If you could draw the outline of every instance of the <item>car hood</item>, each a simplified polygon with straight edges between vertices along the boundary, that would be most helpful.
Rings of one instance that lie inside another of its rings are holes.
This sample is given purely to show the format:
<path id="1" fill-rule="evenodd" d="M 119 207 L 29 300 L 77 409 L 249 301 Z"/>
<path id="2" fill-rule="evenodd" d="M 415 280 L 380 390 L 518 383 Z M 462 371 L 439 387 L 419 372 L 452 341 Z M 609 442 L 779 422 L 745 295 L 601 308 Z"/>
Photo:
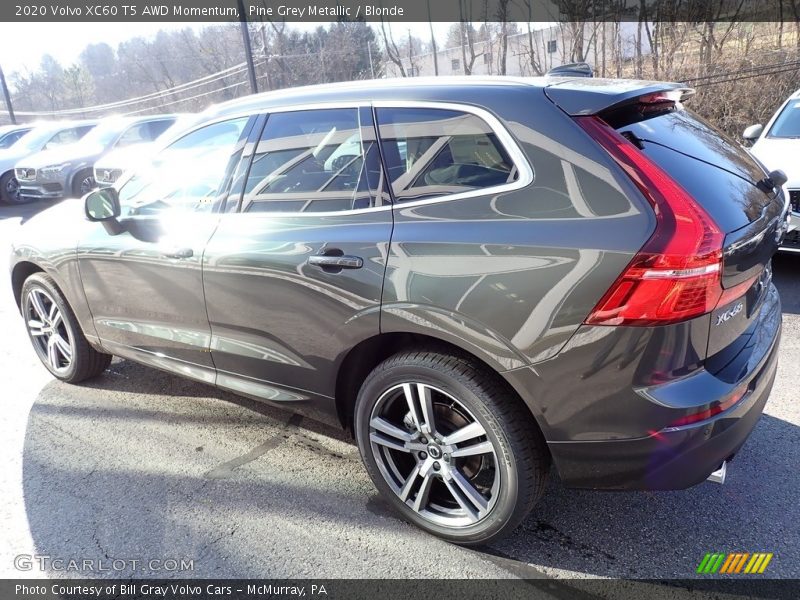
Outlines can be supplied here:
<path id="1" fill-rule="evenodd" d="M 125 170 L 145 159 L 150 157 L 157 145 L 151 142 L 138 144 L 131 146 L 114 150 L 104 155 L 95 163 L 95 167 L 99 169 L 105 168 L 110 169 L 120 169 Z"/>
<path id="2" fill-rule="evenodd" d="M 769 171 L 779 169 L 783 170 L 791 182 L 800 183 L 800 164 L 797 160 L 797 157 L 800 152 L 800 139 L 794 139 L 762 138 L 749 150 Z"/>
<path id="3" fill-rule="evenodd" d="M 49 150 L 45 150 L 31 155 L 25 158 L 24 163 L 19 163 L 18 166 L 28 168 L 39 168 L 71 162 L 93 162 L 103 153 L 104 149 L 102 146 L 78 144 L 71 144 L 58 148 Z"/>
<path id="4" fill-rule="evenodd" d="M 13 149 L 13 147 L 5 150 L 0 150 L 0 174 L 4 173 L 9 170 L 13 169 L 18 161 L 24 158 L 29 154 L 27 150 L 23 151 Z"/>
<path id="5" fill-rule="evenodd" d="M 93 224 L 85 218 L 83 201 L 79 199 L 66 199 L 33 216 L 20 227 L 12 240 L 12 249 L 29 254 L 31 249 L 40 248 L 43 242 L 61 244 L 71 247 L 85 234 L 85 230 Z M 27 248 L 28 252 L 23 251 Z"/>

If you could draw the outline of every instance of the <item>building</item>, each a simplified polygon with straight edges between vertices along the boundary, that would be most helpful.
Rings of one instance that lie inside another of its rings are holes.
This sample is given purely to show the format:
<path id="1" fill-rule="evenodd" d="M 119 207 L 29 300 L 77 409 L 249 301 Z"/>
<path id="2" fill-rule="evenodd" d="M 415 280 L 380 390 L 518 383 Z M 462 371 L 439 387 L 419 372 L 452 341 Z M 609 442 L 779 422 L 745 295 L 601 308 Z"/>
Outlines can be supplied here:
<path id="1" fill-rule="evenodd" d="M 543 74 L 554 67 L 573 62 L 584 61 L 601 71 L 602 65 L 610 65 L 619 59 L 623 62 L 636 56 L 637 39 L 643 55 L 650 53 L 647 36 L 639 31 L 639 23 L 634 22 L 602 23 L 564 23 L 527 31 L 527 23 L 516 23 L 516 33 L 507 36 L 506 66 L 505 75 L 532 76 Z M 477 40 L 473 42 L 471 51 L 468 44 L 437 50 L 435 60 L 432 52 L 401 58 L 406 76 L 460 75 L 468 74 L 481 75 L 502 75 L 502 51 L 499 34 L 495 32 L 489 40 Z M 403 75 L 400 68 L 393 61 L 386 61 L 384 68 L 387 77 L 398 77 Z M 499 30 L 499 24 L 492 23 L 493 30 Z"/>

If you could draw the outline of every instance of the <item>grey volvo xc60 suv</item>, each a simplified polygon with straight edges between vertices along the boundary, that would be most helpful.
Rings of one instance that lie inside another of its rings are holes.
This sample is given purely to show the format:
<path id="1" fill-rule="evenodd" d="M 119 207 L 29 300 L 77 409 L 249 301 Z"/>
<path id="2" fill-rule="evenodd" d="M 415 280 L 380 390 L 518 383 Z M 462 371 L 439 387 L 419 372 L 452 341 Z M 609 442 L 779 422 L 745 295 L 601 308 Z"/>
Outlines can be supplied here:
<path id="1" fill-rule="evenodd" d="M 512 531 L 540 497 L 551 464 L 568 486 L 602 489 L 676 489 L 696 484 L 723 470 L 756 424 L 774 382 L 781 325 L 780 301 L 771 280 L 770 260 L 786 230 L 786 204 L 778 185 L 738 146 L 682 106 L 691 90 L 669 83 L 581 79 L 439 78 L 323 86 L 255 96 L 212 108 L 193 128 L 165 145 L 150 167 L 85 197 L 82 206 L 70 200 L 30 220 L 12 251 L 12 286 L 35 349 L 45 366 L 58 378 L 73 383 L 101 374 L 115 354 L 339 424 L 352 431 L 373 482 L 403 516 L 430 532 L 463 545 L 482 543 Z"/>

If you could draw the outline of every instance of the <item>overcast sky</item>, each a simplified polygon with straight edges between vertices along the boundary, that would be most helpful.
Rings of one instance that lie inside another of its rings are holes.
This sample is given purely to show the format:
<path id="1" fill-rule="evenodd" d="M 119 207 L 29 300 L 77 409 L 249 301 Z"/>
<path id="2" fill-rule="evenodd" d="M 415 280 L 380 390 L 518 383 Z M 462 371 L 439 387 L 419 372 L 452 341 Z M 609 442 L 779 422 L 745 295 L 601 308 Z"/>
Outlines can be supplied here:
<path id="1" fill-rule="evenodd" d="M 105 42 L 115 48 L 121 42 L 138 36 L 153 37 L 159 29 L 172 30 L 190 27 L 198 30 L 211 23 L 144 23 L 134 22 L 116 23 L 30 23 L 0 24 L 0 64 L 6 74 L 25 69 L 36 70 L 44 54 L 52 54 L 64 67 L 73 63 L 87 44 Z M 393 34 L 397 37 L 407 34 L 407 30 L 426 41 L 430 38 L 429 23 L 400 22 L 392 24 Z M 444 43 L 450 23 L 433 23 L 437 44 Z M 289 23 L 290 27 L 307 30 L 312 30 L 327 23 Z"/>

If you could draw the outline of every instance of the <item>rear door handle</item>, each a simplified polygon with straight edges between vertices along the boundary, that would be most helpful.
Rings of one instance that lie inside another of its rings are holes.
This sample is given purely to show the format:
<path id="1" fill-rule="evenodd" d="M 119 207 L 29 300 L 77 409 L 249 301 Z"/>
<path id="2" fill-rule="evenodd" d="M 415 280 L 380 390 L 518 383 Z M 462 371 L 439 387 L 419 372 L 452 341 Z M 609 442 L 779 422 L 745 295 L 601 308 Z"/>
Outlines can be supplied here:
<path id="1" fill-rule="evenodd" d="M 163 257 L 178 259 L 189 258 L 193 256 L 193 248 L 176 248 L 174 249 L 166 250 L 162 252 Z"/>
<path id="2" fill-rule="evenodd" d="M 360 257 L 347 255 L 336 256 L 338 255 L 316 255 L 308 258 L 308 264 L 320 267 L 324 269 L 355 269 L 362 268 L 364 260 Z"/>

